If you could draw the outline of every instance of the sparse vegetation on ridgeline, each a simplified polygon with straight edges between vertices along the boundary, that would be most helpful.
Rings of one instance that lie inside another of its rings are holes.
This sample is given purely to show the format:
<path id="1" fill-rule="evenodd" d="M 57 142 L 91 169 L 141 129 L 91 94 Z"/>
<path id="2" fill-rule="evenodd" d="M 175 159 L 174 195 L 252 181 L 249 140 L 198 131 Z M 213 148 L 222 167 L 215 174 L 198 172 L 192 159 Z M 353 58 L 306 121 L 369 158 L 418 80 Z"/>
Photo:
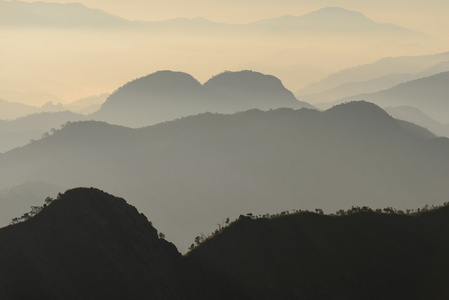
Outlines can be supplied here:
<path id="1" fill-rule="evenodd" d="M 298 209 L 288 210 L 273 214 L 265 214 L 255 215 L 251 213 L 247 213 L 246 216 L 240 214 L 239 218 L 231 222 L 229 218 L 227 218 L 220 223 L 217 223 L 218 227 L 211 233 L 206 235 L 203 233 L 195 237 L 194 241 L 189 248 L 190 251 L 201 245 L 202 243 L 220 233 L 227 227 L 244 218 L 257 219 L 274 219 L 291 214 L 310 213 L 314 213 L 320 215 L 324 215 L 324 211 L 318 208 L 313 211 Z M 391 207 L 373 209 L 367 206 L 353 206 L 348 210 L 341 209 L 327 216 L 347 216 L 362 213 L 392 214 L 397 215 L 413 215 L 434 210 L 449 205 L 449 202 L 446 202 L 441 205 L 425 205 L 424 207 L 415 209 L 408 209 L 402 210 Z"/>
<path id="2" fill-rule="evenodd" d="M 59 200 L 63 194 L 59 193 L 56 199 L 54 199 L 50 197 L 46 197 L 44 201 L 45 203 L 41 206 L 31 206 L 31 210 L 29 212 L 25 213 L 20 217 L 17 217 L 13 218 L 10 224 L 12 225 L 23 222 L 33 217 L 39 213 L 46 207 L 51 204 L 54 200 Z"/>

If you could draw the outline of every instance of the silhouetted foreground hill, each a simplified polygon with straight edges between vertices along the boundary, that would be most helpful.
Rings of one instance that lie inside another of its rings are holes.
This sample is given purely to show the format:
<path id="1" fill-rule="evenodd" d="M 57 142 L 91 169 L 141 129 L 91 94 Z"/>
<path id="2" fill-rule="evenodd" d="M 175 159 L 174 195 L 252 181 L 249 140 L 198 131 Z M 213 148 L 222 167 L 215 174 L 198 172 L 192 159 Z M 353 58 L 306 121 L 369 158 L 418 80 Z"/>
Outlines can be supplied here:
<path id="1" fill-rule="evenodd" d="M 253 219 L 242 216 L 227 228 L 202 244 L 189 253 L 186 258 L 222 274 L 237 286 L 244 290 L 255 299 L 377 299 L 449 299 L 449 207 L 445 206 L 436 210 L 411 216 L 407 215 L 364 212 L 343 216 L 326 216 L 306 212 L 269 219 Z"/>
<path id="2" fill-rule="evenodd" d="M 174 245 L 158 237 L 157 231 L 146 218 L 122 199 L 114 197 L 96 189 L 79 188 L 68 191 L 29 220 L 0 230 L 0 296 L 1 300 L 16 299 L 244 299 L 232 294 L 234 290 L 213 276 L 186 264 Z"/>
<path id="3" fill-rule="evenodd" d="M 252 71 L 226 72 L 215 76 L 202 85 L 190 75 L 182 72 L 160 71 L 150 75 L 140 78 L 126 84 L 110 95 L 99 111 L 91 115 L 94 119 L 120 125 L 135 127 L 141 127 L 200 113 L 208 112 L 233 113 L 255 108 L 265 110 L 283 107 L 298 108 L 304 107 L 313 108 L 307 103 L 298 101 L 291 92 L 286 89 L 278 78 Z"/>
<path id="4" fill-rule="evenodd" d="M 18 299 L 184 299 L 253 299 L 374 299 L 446 299 L 449 295 L 449 257 L 449 206 L 444 206 L 432 211 L 411 215 L 378 213 L 365 211 L 342 216 L 327 216 L 306 212 L 256 219 L 243 216 L 194 249 L 183 258 L 173 244 L 162 238 L 145 216 L 121 199 L 92 188 L 77 188 L 66 192 L 55 200 L 50 199 L 40 212 L 26 221 L 0 229 L 0 296 L 1 300 Z"/>
<path id="5" fill-rule="evenodd" d="M 435 138 L 429 133 L 398 122 L 377 106 L 366 102 L 353 102 L 340 105 L 326 111 L 281 109 L 263 112 L 254 110 L 228 115 L 207 113 L 139 129 L 132 129 L 100 122 L 83 122 L 71 123 L 47 137 L 23 147 L 0 155 L 0 188 L 9 188 L 29 181 L 38 180 L 67 188 L 75 186 L 94 186 L 124 197 L 149 217 L 184 252 L 198 233 L 214 229 L 216 223 L 226 217 L 235 218 L 243 212 L 270 213 L 293 208 L 321 208 L 328 212 L 355 205 L 377 207 L 415 208 L 444 202 L 449 191 L 449 139 Z"/>

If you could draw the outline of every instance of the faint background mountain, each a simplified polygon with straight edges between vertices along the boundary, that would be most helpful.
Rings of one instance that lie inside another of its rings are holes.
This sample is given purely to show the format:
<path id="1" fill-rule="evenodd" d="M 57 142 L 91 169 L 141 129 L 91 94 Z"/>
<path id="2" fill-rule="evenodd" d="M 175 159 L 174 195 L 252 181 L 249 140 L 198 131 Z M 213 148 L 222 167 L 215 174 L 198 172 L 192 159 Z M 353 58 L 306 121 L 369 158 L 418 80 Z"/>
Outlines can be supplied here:
<path id="1" fill-rule="evenodd" d="M 263 31 L 268 34 L 285 34 L 293 32 L 297 33 L 316 34 L 329 34 L 334 33 L 353 34 L 357 35 L 361 34 L 365 35 L 369 33 L 371 37 L 384 34 L 391 36 L 405 35 L 418 37 L 419 36 L 424 37 L 425 34 L 408 29 L 392 24 L 380 24 L 371 20 L 359 12 L 354 11 L 339 7 L 328 7 L 300 16 L 294 16 L 290 15 L 271 19 L 263 20 L 250 24 L 250 27 L 259 31 Z"/>
<path id="2" fill-rule="evenodd" d="M 88 97 L 82 98 L 68 104 L 65 104 L 64 107 L 68 110 L 73 112 L 82 114 L 87 115 L 92 113 L 100 109 L 101 105 L 105 102 L 109 95 L 108 93 L 104 93 L 99 95 L 95 95 Z"/>
<path id="3" fill-rule="evenodd" d="M 304 107 L 313 107 L 307 103 L 298 101 L 283 85 L 281 81 L 273 76 L 267 75 L 252 71 L 226 72 L 215 76 L 202 85 L 190 75 L 182 72 L 160 71 L 125 84 L 110 95 L 99 111 L 94 113 L 90 116 L 97 120 L 106 121 L 110 123 L 134 127 L 140 127 L 204 112 L 232 113 L 249 109 L 256 108 L 265 110 L 283 107 L 297 108 Z"/>
<path id="4" fill-rule="evenodd" d="M 433 75 L 441 72 L 448 71 L 449 65 L 449 52 L 431 55 L 417 56 L 386 57 L 370 64 L 366 64 L 342 70 L 304 88 L 299 90 L 294 94 L 301 99 L 309 99 L 315 102 L 331 102 L 334 100 L 355 94 L 375 92 L 389 88 L 401 83 L 407 81 Z"/>
<path id="5" fill-rule="evenodd" d="M 337 106 L 324 112 L 307 109 L 280 109 L 265 112 L 254 110 L 228 115 L 207 113 L 139 129 L 132 129 L 99 122 L 80 122 L 68 124 L 51 135 L 28 145 L 0 155 L 1 188 L 7 188 L 37 179 L 67 188 L 75 186 L 95 186 L 126 198 L 144 212 L 184 252 L 195 235 L 210 228 L 224 218 L 237 216 L 243 212 L 261 214 L 295 208 L 322 208 L 327 212 L 354 205 L 368 205 L 374 207 L 414 208 L 429 204 L 441 204 L 449 190 L 449 139 L 434 138 L 430 132 L 407 125 L 394 119 L 376 105 L 364 102 L 356 102 Z"/>
<path id="6" fill-rule="evenodd" d="M 351 82 L 342 84 L 336 87 L 319 93 L 306 95 L 298 95 L 299 98 L 311 102 L 320 107 L 329 107 L 327 103 L 346 97 L 359 94 L 372 93 L 387 89 L 399 84 L 405 82 L 449 71 L 449 61 L 445 61 L 437 64 L 419 73 L 414 73 L 390 74 L 366 81 Z"/>
<path id="7" fill-rule="evenodd" d="M 134 23 L 124 19 L 107 13 L 101 10 L 88 8 L 80 3 L 70 3 L 62 4 L 58 3 L 36 2 L 6 1 L 0 1 L 0 26 L 17 27 L 29 27 L 70 28 L 107 28 L 128 27 Z"/>
<path id="8" fill-rule="evenodd" d="M 37 109 L 36 107 L 16 102 L 11 102 L 0 99 L 0 119 L 6 120 L 9 119 L 13 119 L 24 116 L 30 114 L 35 113 Z"/>

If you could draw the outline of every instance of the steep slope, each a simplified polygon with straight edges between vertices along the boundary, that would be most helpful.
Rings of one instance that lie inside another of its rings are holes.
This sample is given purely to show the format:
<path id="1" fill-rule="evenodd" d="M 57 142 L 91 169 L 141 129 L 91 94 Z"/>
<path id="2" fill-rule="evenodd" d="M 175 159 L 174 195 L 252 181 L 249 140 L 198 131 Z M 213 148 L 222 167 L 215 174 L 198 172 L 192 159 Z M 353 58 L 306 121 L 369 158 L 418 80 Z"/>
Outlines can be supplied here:
<path id="1" fill-rule="evenodd" d="M 16 149 L 0 156 L 0 188 L 6 188 L 36 179 L 69 188 L 75 186 L 95 186 L 126 198 L 141 209 L 183 252 L 199 232 L 210 230 L 223 218 L 237 216 L 243 212 L 264 213 L 294 208 L 321 208 L 328 212 L 353 205 L 368 205 L 372 207 L 386 207 L 411 208 L 443 203 L 449 191 L 449 140 L 443 138 L 435 139 L 404 126 L 375 105 L 365 102 L 354 102 L 341 105 L 327 111 L 280 109 L 265 112 L 254 110 L 228 115 L 207 113 L 139 129 L 133 129 L 96 122 L 82 122 L 69 124 L 47 137 L 21 148 Z"/>
<path id="2" fill-rule="evenodd" d="M 231 295 L 232 288 L 226 293 L 209 272 L 208 277 L 201 271 L 187 266 L 174 245 L 158 237 L 157 231 L 145 217 L 122 199 L 111 196 L 99 190 L 79 188 L 66 192 L 36 215 L 27 221 L 0 230 L 0 293 L 1 299 L 197 299 L 240 299 L 235 295 Z"/>
<path id="3" fill-rule="evenodd" d="M 243 288 L 255 299 L 444 299 L 449 297 L 447 281 L 449 277 L 449 261 L 446 254 L 449 249 L 449 206 L 437 210 L 410 216 L 369 212 L 360 212 L 345 216 L 325 216 L 312 213 L 300 213 L 268 219 L 253 219 L 242 216 L 227 228 L 202 244 L 187 255 L 187 259 L 211 268 L 225 275 L 234 284 Z"/>
<path id="4" fill-rule="evenodd" d="M 299 102 L 282 84 L 280 80 L 272 76 L 250 71 L 232 72 L 225 72 L 214 77 L 202 85 L 190 75 L 180 72 L 160 71 L 131 82 L 121 87 L 109 97 L 98 112 L 92 114 L 93 119 L 101 120 L 116 124 L 134 127 L 139 127 L 151 125 L 161 122 L 205 112 L 232 113 L 254 108 L 265 109 L 284 107 L 298 108 L 311 106 L 304 102 Z"/>

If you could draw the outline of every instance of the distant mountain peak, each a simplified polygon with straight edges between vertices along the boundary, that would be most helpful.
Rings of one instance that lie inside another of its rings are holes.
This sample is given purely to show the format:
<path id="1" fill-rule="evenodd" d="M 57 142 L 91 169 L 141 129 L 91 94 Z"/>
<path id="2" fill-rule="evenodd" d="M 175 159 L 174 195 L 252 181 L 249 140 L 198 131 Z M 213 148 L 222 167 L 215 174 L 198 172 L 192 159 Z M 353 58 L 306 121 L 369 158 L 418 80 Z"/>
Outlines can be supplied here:
<path id="1" fill-rule="evenodd" d="M 314 108 L 309 103 L 299 101 L 294 97 L 293 93 L 286 88 L 279 79 L 271 75 L 266 75 L 255 71 L 247 70 L 234 72 L 228 71 L 216 75 L 203 84 L 187 73 L 164 70 L 146 76 L 127 83 L 110 95 L 99 111 L 94 114 L 94 118 L 118 124 L 136 127 L 146 126 L 178 118 L 205 112 L 233 113 L 254 108 L 265 110 L 283 107 L 299 108 L 303 107 Z"/>
<path id="2" fill-rule="evenodd" d="M 352 124 L 357 127 L 356 129 L 366 133 L 375 131 L 376 132 L 384 132 L 386 135 L 393 134 L 393 132 L 401 131 L 401 128 L 397 121 L 381 108 L 377 105 L 366 101 L 361 100 L 359 101 L 352 101 L 337 105 L 325 111 L 324 113 L 339 119 L 346 124 Z"/>
<path id="3" fill-rule="evenodd" d="M 334 106 L 326 111 L 326 113 L 333 114 L 340 114 L 342 113 L 354 116 L 364 114 L 372 116 L 370 117 L 377 116 L 381 116 L 385 118 L 392 118 L 382 108 L 377 105 L 373 103 L 362 100 L 357 101 L 353 101 L 347 102 Z"/>
<path id="4" fill-rule="evenodd" d="M 375 22 L 368 18 L 363 14 L 357 11 L 350 10 L 340 7 L 326 7 L 302 16 L 302 18 L 311 20 L 320 21 L 324 19 L 329 21 L 330 20 L 335 21 L 336 19 L 340 19 L 345 22 L 366 22 L 373 23 Z"/>

